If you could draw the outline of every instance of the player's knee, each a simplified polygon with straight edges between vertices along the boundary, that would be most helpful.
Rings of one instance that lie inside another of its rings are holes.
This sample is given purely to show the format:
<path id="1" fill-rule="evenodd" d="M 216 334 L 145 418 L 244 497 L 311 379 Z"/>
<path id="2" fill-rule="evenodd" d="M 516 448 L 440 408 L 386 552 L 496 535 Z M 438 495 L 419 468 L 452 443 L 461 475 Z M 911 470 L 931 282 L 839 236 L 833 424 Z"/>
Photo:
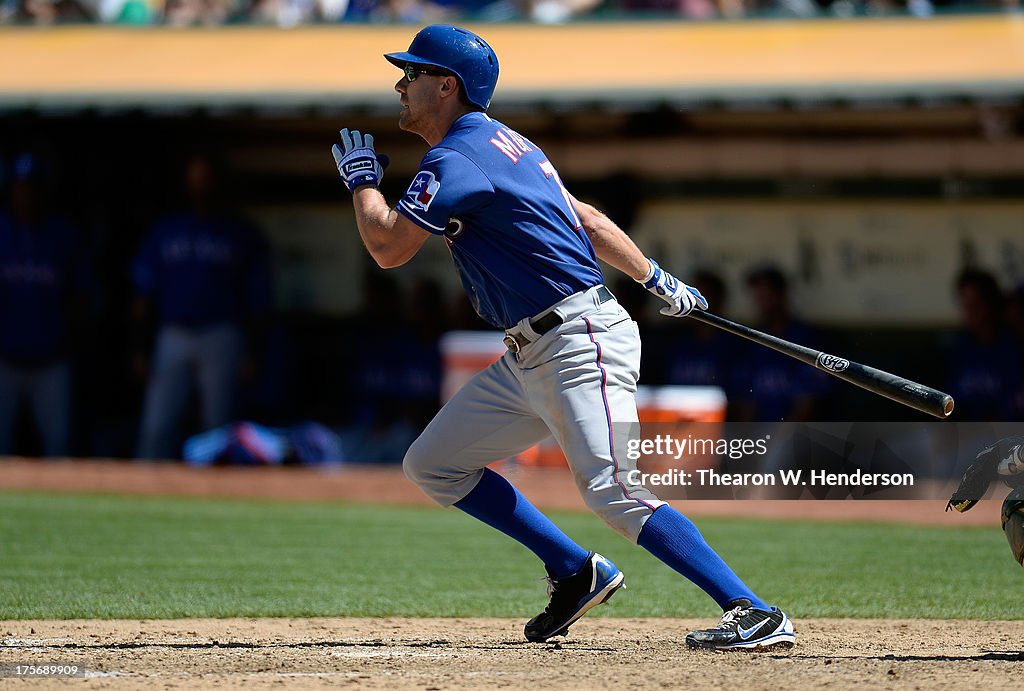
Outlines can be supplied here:
<path id="1" fill-rule="evenodd" d="M 407 477 L 429 497 L 442 506 L 450 506 L 456 503 L 470 492 L 478 479 L 480 471 L 468 471 L 452 464 L 450 454 L 439 452 L 435 446 L 418 441 L 409 448 L 403 460 L 403 469 Z"/>
<path id="2" fill-rule="evenodd" d="M 446 469 L 450 462 L 450 453 L 441 452 L 436 445 L 430 443 L 421 436 L 408 449 L 403 460 L 403 470 L 410 481 L 424 488 L 457 479 L 457 475 L 450 472 Z"/>
<path id="3" fill-rule="evenodd" d="M 437 466 L 434 462 L 433 454 L 428 453 L 422 444 L 414 442 L 407 451 L 403 460 L 403 469 L 406 476 L 412 483 L 422 486 L 429 483 L 436 474 L 433 470 Z"/>

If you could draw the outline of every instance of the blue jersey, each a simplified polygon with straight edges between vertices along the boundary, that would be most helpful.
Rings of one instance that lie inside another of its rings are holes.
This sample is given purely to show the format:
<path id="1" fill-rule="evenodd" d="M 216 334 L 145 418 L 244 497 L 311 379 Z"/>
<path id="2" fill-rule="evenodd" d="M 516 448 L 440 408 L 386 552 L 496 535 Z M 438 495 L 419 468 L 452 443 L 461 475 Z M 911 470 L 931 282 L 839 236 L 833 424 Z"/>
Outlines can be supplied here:
<path id="1" fill-rule="evenodd" d="M 68 224 L 54 217 L 45 218 L 34 229 L 21 226 L 9 216 L 0 213 L 0 359 L 20 366 L 40 366 L 50 364 L 67 355 L 70 321 L 75 304 L 84 300 L 91 286 L 91 272 L 76 231 Z"/>
<path id="2" fill-rule="evenodd" d="M 446 237 L 458 272 L 477 314 L 496 327 L 510 328 L 523 318 L 535 315 L 568 296 L 602 283 L 603 277 L 592 246 L 553 165 L 534 143 L 483 113 L 475 112 L 461 116 L 438 145 L 428 151 L 416 176 L 396 209 L 423 229 Z"/>
<path id="3" fill-rule="evenodd" d="M 240 220 L 228 217 L 203 218 L 186 212 L 159 222 L 145 241 L 133 265 L 134 284 L 141 296 L 155 303 L 161 323 L 192 327 L 226 323 L 240 323 L 248 317 L 266 312 L 270 306 L 269 256 L 265 244 L 255 229 Z"/>

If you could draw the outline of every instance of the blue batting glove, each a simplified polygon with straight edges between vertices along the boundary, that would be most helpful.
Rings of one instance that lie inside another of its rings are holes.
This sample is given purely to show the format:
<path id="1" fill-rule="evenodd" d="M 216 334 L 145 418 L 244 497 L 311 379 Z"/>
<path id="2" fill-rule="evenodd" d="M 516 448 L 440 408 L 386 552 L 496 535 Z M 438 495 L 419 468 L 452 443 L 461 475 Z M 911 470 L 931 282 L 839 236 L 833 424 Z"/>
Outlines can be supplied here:
<path id="1" fill-rule="evenodd" d="M 332 145 L 332 152 L 340 175 L 350 192 L 363 185 L 378 186 L 388 162 L 388 158 L 375 152 L 373 135 L 361 133 L 357 130 L 345 128 L 340 131 L 342 146 Z"/>
<path id="2" fill-rule="evenodd" d="M 651 270 L 646 280 L 638 281 L 650 292 L 667 302 L 669 305 L 659 310 L 662 315 L 680 317 L 685 316 L 695 309 L 706 310 L 708 306 L 708 302 L 697 289 L 683 283 L 661 268 L 655 260 L 649 259 Z"/>

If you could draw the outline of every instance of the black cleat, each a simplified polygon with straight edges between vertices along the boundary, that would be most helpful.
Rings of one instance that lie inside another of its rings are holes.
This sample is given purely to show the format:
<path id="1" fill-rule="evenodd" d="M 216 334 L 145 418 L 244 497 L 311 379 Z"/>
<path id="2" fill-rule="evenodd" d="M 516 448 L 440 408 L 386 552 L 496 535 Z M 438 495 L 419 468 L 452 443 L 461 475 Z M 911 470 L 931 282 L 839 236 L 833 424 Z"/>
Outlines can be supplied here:
<path id="1" fill-rule="evenodd" d="M 590 609 L 607 601 L 624 584 L 624 576 L 615 565 L 597 553 L 591 552 L 587 562 L 577 574 L 560 579 L 548 576 L 549 603 L 543 612 L 530 620 L 525 627 L 525 637 L 532 642 L 542 642 L 552 637 L 567 634 L 569 626 L 578 620 Z"/>
<path id="2" fill-rule="evenodd" d="M 718 626 L 708 629 L 691 632 L 685 639 L 688 647 L 721 650 L 729 649 L 780 648 L 788 648 L 793 646 L 795 641 L 794 628 L 789 617 L 775 606 L 768 610 L 754 608 L 748 599 L 739 599 L 730 603 L 731 607 L 724 613 Z"/>

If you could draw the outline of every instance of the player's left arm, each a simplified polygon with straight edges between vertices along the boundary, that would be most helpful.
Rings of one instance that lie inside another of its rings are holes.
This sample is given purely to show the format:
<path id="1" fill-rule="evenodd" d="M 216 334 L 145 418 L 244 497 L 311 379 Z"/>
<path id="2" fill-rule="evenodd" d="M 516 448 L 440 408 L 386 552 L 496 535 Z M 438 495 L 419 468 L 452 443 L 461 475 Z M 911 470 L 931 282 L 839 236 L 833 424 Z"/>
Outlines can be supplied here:
<path id="1" fill-rule="evenodd" d="M 647 257 L 624 231 L 607 216 L 592 205 L 584 203 L 573 197 L 572 201 L 584 229 L 594 248 L 598 258 L 637 281 L 641 281 L 650 272 L 651 264 Z"/>
<path id="2" fill-rule="evenodd" d="M 660 267 L 657 262 L 647 257 L 624 231 L 601 211 L 572 197 L 572 202 L 581 223 L 599 259 L 628 275 L 651 292 L 668 303 L 660 312 L 668 316 L 684 316 L 694 309 L 706 310 L 709 306 L 706 300 L 696 289 L 685 284 Z"/>

